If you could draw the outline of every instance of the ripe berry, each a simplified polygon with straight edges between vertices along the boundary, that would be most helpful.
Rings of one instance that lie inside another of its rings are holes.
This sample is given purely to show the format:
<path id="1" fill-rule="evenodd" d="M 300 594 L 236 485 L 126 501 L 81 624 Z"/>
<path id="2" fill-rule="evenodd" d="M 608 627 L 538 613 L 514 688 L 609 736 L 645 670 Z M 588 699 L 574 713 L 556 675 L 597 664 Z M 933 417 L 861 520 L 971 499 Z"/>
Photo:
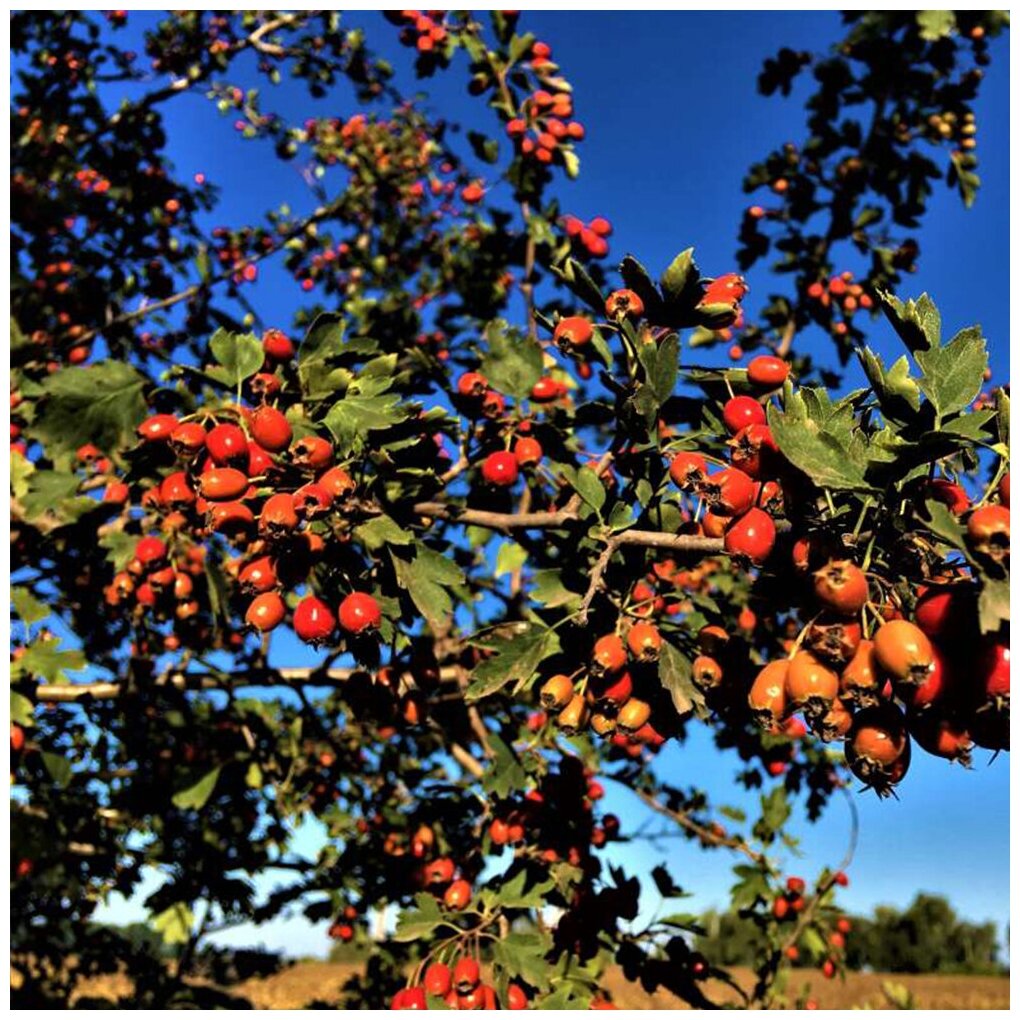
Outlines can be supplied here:
<path id="1" fill-rule="evenodd" d="M 833 560 L 814 573 L 814 592 L 819 601 L 828 608 L 846 617 L 851 617 L 860 612 L 868 597 L 868 583 L 863 571 L 850 560 Z"/>
<path id="2" fill-rule="evenodd" d="M 544 708 L 557 711 L 566 706 L 574 695 L 573 681 L 567 675 L 559 674 L 548 679 L 542 686 L 540 693 L 540 701 Z"/>
<path id="3" fill-rule="evenodd" d="M 615 634 L 608 634 L 598 639 L 593 647 L 591 670 L 593 674 L 599 676 L 618 672 L 623 669 L 627 659 L 627 655 L 621 638 Z"/>
<path id="4" fill-rule="evenodd" d="M 275 362 L 283 362 L 291 360 L 295 353 L 295 347 L 292 341 L 281 331 L 277 329 L 267 329 L 263 336 L 262 345 L 266 356 Z"/>
<path id="5" fill-rule="evenodd" d="M 483 396 L 488 388 L 488 382 L 485 376 L 477 372 L 468 372 L 460 376 L 456 385 L 458 393 L 464 397 L 479 397 Z"/>
<path id="6" fill-rule="evenodd" d="M 734 556 L 744 556 L 757 566 L 763 564 L 770 554 L 775 544 L 776 528 L 771 516 L 762 510 L 754 507 L 733 521 L 724 534 L 724 544 L 727 551 Z"/>
<path id="7" fill-rule="evenodd" d="M 722 668 L 714 658 L 706 655 L 698 655 L 692 663 L 692 677 L 695 683 L 703 690 L 710 690 L 716 688 L 722 683 L 724 676 Z"/>
<path id="8" fill-rule="evenodd" d="M 426 865 L 424 875 L 426 883 L 439 885 L 448 883 L 452 881 L 455 869 L 453 861 L 447 857 L 442 857 L 435 860 Z"/>
<path id="9" fill-rule="evenodd" d="M 158 414 L 148 418 L 138 426 L 137 433 L 142 440 L 148 442 L 168 441 L 179 423 L 175 416 L 168 414 Z"/>
<path id="10" fill-rule="evenodd" d="M 461 879 L 452 883 L 447 889 L 444 894 L 443 899 L 444 904 L 449 908 L 453 910 L 462 910 L 470 903 L 472 896 L 472 890 L 470 884 L 465 880 Z"/>
<path id="11" fill-rule="evenodd" d="M 338 466 L 330 469 L 318 478 L 317 484 L 327 491 L 335 500 L 343 498 L 353 492 L 356 487 L 354 481 L 344 469 Z"/>
<path id="12" fill-rule="evenodd" d="M 779 451 L 769 427 L 762 424 L 754 424 L 741 428 L 727 444 L 730 448 L 730 458 L 733 466 L 742 470 L 754 479 L 760 479 L 772 473 L 775 466 Z"/>
<path id="13" fill-rule="evenodd" d="M 291 448 L 291 458 L 294 465 L 313 471 L 325 470 L 332 463 L 333 455 L 333 445 L 322 437 L 309 435 L 302 438 L 295 442 Z"/>
<path id="14" fill-rule="evenodd" d="M 904 620 L 892 620 L 882 625 L 874 635 L 874 655 L 879 666 L 895 680 L 916 686 L 924 682 L 933 668 L 934 660 L 933 648 L 927 636 L 914 624 Z"/>
<path id="15" fill-rule="evenodd" d="M 560 349 L 565 351 L 582 347 L 586 345 L 591 341 L 594 334 L 593 326 L 589 320 L 581 316 L 572 316 L 560 320 L 555 327 L 553 334 L 553 340 Z"/>
<path id="16" fill-rule="evenodd" d="M 281 623 L 285 615 L 285 605 L 281 597 L 276 592 L 267 592 L 256 597 L 249 606 L 245 618 L 248 625 L 257 630 L 264 633 L 272 630 Z"/>
<path id="17" fill-rule="evenodd" d="M 746 513 L 753 505 L 755 497 L 755 484 L 747 474 L 737 468 L 725 468 L 708 476 L 707 480 L 699 486 L 698 492 L 708 504 L 712 513 L 719 517 L 735 517 Z"/>
<path id="18" fill-rule="evenodd" d="M 752 397 L 746 396 L 736 396 L 729 399 L 723 407 L 723 421 L 730 433 L 734 435 L 747 426 L 757 424 L 762 425 L 766 424 L 766 412 L 762 405 Z"/>
<path id="19" fill-rule="evenodd" d="M 874 643 L 869 640 L 862 640 L 851 660 L 843 670 L 840 679 L 840 697 L 857 708 L 864 708 L 877 705 L 880 699 L 881 679 L 880 668 L 874 657 Z"/>
<path id="20" fill-rule="evenodd" d="M 299 601 L 294 613 L 293 624 L 297 636 L 304 641 L 315 646 L 328 642 L 336 627 L 336 620 L 328 605 L 313 594 Z"/>
<path id="21" fill-rule="evenodd" d="M 702 483 L 707 476 L 707 467 L 704 458 L 697 454 L 686 451 L 681 451 L 674 456 L 670 464 L 669 473 L 672 480 L 679 488 L 689 491 Z"/>
<path id="22" fill-rule="evenodd" d="M 219 465 L 226 465 L 236 462 L 246 463 L 248 451 L 248 442 L 244 431 L 236 425 L 230 424 L 220 424 L 211 429 L 205 438 L 206 447 L 214 462 Z"/>
<path id="23" fill-rule="evenodd" d="M 267 499 L 263 506 L 259 519 L 259 531 L 272 537 L 279 537 L 291 533 L 297 528 L 299 521 L 294 504 L 294 496 L 289 493 L 277 493 Z"/>
<path id="24" fill-rule="evenodd" d="M 788 708 L 795 711 L 803 709 L 808 716 L 822 715 L 828 710 L 839 691 L 839 678 L 810 652 L 800 651 L 790 659 L 786 682 L 786 695 Z"/>
<path id="25" fill-rule="evenodd" d="M 506 997 L 506 1008 L 509 1010 L 521 1010 L 528 1009 L 529 1005 L 529 998 L 522 988 L 517 983 L 511 983 L 507 986 Z"/>
<path id="26" fill-rule="evenodd" d="M 633 625 L 630 629 L 627 636 L 627 644 L 631 653 L 638 661 L 649 662 L 657 661 L 662 644 L 662 639 L 657 627 L 650 623 L 640 622 Z"/>
<path id="27" fill-rule="evenodd" d="M 292 434 L 291 426 L 282 412 L 268 405 L 262 405 L 251 415 L 250 426 L 252 436 L 258 444 L 266 450 L 275 453 L 287 448 L 291 444 Z"/>
<path id="28" fill-rule="evenodd" d="M 617 716 L 617 726 L 624 731 L 634 732 L 639 730 L 649 721 L 651 714 L 651 706 L 645 701 L 632 697 L 621 707 Z"/>
<path id="29" fill-rule="evenodd" d="M 235 500 L 247 491 L 249 484 L 248 478 L 245 473 L 234 468 L 224 467 L 210 469 L 202 473 L 198 479 L 199 491 L 204 498 L 213 501 L 224 501 Z"/>
<path id="30" fill-rule="evenodd" d="M 620 289 L 611 293 L 607 299 L 605 308 L 607 317 L 614 321 L 628 316 L 637 319 L 644 313 L 644 305 L 642 300 L 634 291 L 627 289 Z"/>
<path id="31" fill-rule="evenodd" d="M 423 982 L 427 994 L 441 998 L 448 994 L 452 986 L 452 982 L 450 969 L 445 963 L 437 962 L 431 964 L 425 971 Z"/>
<path id="32" fill-rule="evenodd" d="M 341 603 L 339 609 L 339 621 L 342 628 L 350 633 L 357 634 L 372 629 L 378 628 L 382 619 L 380 607 L 372 595 L 361 592 L 354 592 L 347 596 Z"/>
<path id="33" fill-rule="evenodd" d="M 148 536 L 139 539 L 134 548 L 134 556 L 142 565 L 146 569 L 151 569 L 165 560 L 167 553 L 166 544 L 160 539 L 154 536 Z"/>
<path id="34" fill-rule="evenodd" d="M 769 663 L 759 671 L 748 694 L 748 703 L 756 722 L 764 729 L 773 730 L 786 715 L 786 684 L 790 661 L 784 659 Z"/>
<path id="35" fill-rule="evenodd" d="M 863 710 L 856 715 L 844 746 L 847 762 L 855 776 L 884 795 L 905 775 L 910 759 L 910 744 L 903 715 L 895 705 L 885 704 Z"/>
<path id="36" fill-rule="evenodd" d="M 490 484 L 502 487 L 507 487 L 513 485 L 519 477 L 519 464 L 514 454 L 507 451 L 497 451 L 487 456 L 482 464 L 482 475 L 485 481 Z"/>
<path id="37" fill-rule="evenodd" d="M 452 976 L 452 982 L 459 994 L 465 994 L 475 988 L 480 983 L 480 969 L 478 960 L 470 957 L 461 957 L 455 965 Z"/>
<path id="38" fill-rule="evenodd" d="M 934 478 L 927 483 L 931 497 L 946 506 L 954 516 L 960 516 L 970 508 L 970 499 L 966 492 L 961 485 L 944 478 Z"/>
<path id="39" fill-rule="evenodd" d="M 12 754 L 17 754 L 21 752 L 24 746 L 25 738 L 23 727 L 11 722 L 10 729 L 10 746 Z"/>
<path id="40" fill-rule="evenodd" d="M 765 388 L 772 389 L 782 385 L 785 381 L 789 374 L 789 365 L 778 357 L 767 355 L 755 356 L 747 365 L 748 380 L 755 385 Z"/>
<path id="41" fill-rule="evenodd" d="M 543 451 L 539 442 L 534 438 L 526 436 L 518 439 L 515 444 L 513 450 L 514 456 L 521 467 L 533 466 L 538 464 L 542 459 Z"/>
<path id="42" fill-rule="evenodd" d="M 194 456 L 205 447 L 206 437 L 206 431 L 203 426 L 195 422 L 185 422 L 175 427 L 169 437 L 170 444 L 179 457 Z"/>
<path id="43" fill-rule="evenodd" d="M 997 504 L 988 504 L 973 511 L 967 522 L 967 539 L 974 552 L 997 563 L 1003 563 L 1009 559 L 1010 534 L 1010 515 L 1007 507 Z"/>

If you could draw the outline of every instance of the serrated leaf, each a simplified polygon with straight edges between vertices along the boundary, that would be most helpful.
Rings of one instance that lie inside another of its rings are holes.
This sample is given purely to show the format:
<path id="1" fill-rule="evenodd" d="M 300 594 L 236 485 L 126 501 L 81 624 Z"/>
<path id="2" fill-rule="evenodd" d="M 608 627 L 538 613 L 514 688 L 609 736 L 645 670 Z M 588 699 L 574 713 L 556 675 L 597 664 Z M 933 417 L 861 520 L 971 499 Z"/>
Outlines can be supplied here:
<path id="1" fill-rule="evenodd" d="M 472 681 L 466 692 L 466 700 L 473 701 L 492 695 L 511 683 L 522 685 L 530 679 L 542 661 L 559 649 L 559 640 L 555 633 L 543 627 L 527 623 L 519 632 L 508 638 L 499 639 L 490 646 L 494 653 L 478 665 L 473 672 Z"/>
<path id="2" fill-rule="evenodd" d="M 521 979 L 528 984 L 540 990 L 549 987 L 552 971 L 547 956 L 552 945 L 548 936 L 539 932 L 511 932 L 493 943 L 494 961 L 510 976 Z M 576 994 L 570 993 L 563 996 L 564 1005 L 549 1005 L 552 997 L 541 1001 L 542 1008 L 566 1008 L 579 1005 Z"/>
<path id="3" fill-rule="evenodd" d="M 920 409 L 920 392 L 917 382 L 910 375 L 910 365 L 906 355 L 901 356 L 886 372 L 882 358 L 868 348 L 858 350 L 859 359 L 884 413 L 895 420 L 906 420 L 909 416 L 902 405 L 897 406 L 897 400 L 903 400 L 914 413 Z"/>
<path id="4" fill-rule="evenodd" d="M 1000 387 L 996 392 L 996 405 L 999 442 L 1008 448 L 1010 436 L 1010 396 Z"/>
<path id="5" fill-rule="evenodd" d="M 70 679 L 65 672 L 85 669 L 87 661 L 83 653 L 76 649 L 60 649 L 61 641 L 56 637 L 41 637 L 27 646 L 19 658 L 11 663 L 11 678 L 15 679 L 25 676 L 35 677 L 48 683 L 68 683 Z"/>
<path id="6" fill-rule="evenodd" d="M 824 426 L 810 416 L 802 392 L 787 391 L 785 411 L 780 411 L 772 404 L 768 409 L 769 424 L 779 449 L 788 460 L 806 474 L 817 486 L 837 490 L 871 491 L 872 487 L 864 480 L 864 471 L 867 465 L 865 448 L 847 442 L 845 423 L 838 418 L 830 419 Z"/>
<path id="7" fill-rule="evenodd" d="M 209 350 L 218 363 L 208 369 L 207 374 L 232 389 L 259 371 L 263 366 L 265 355 L 261 342 L 252 334 L 236 334 L 220 328 L 214 333 L 209 342 Z"/>
<path id="8" fill-rule="evenodd" d="M 885 314 L 907 347 L 912 353 L 939 345 L 941 336 L 941 320 L 937 309 L 927 294 L 922 294 L 917 300 L 911 299 L 904 302 L 889 293 L 878 291 Z"/>
<path id="9" fill-rule="evenodd" d="M 383 548 L 387 545 L 407 545 L 414 540 L 413 534 L 400 526 L 387 515 L 382 514 L 354 528 L 354 536 L 369 549 L 375 551 Z"/>
<path id="10" fill-rule="evenodd" d="M 415 557 L 409 561 L 403 552 L 398 556 L 391 548 L 391 557 L 399 586 L 407 591 L 412 601 L 434 630 L 445 625 L 453 611 L 452 601 L 444 586 L 457 585 L 463 582 L 463 576 L 457 565 L 419 543 L 415 548 Z"/>
<path id="11" fill-rule="evenodd" d="M 334 404 L 324 418 L 324 423 L 336 440 L 338 452 L 342 457 L 363 447 L 369 431 L 384 429 L 400 423 L 407 418 L 407 412 L 400 404 L 400 396 L 395 394 L 368 397 L 350 396 L 342 399 Z"/>
<path id="12" fill-rule="evenodd" d="M 915 352 L 915 359 L 923 373 L 919 383 L 921 389 L 931 401 L 941 418 L 964 409 L 980 392 L 988 362 L 986 344 L 978 327 L 961 330 L 945 347 L 936 346 Z"/>
<path id="13" fill-rule="evenodd" d="M 679 339 L 675 333 L 670 333 L 659 343 L 654 366 L 648 377 L 648 383 L 659 402 L 664 403 L 672 396 L 676 383 L 679 365 Z"/>
<path id="14" fill-rule="evenodd" d="M 488 887 L 482 891 L 481 896 L 485 903 L 507 909 L 515 909 L 538 908 L 544 905 L 545 895 L 556 885 L 552 878 L 538 876 L 526 867 L 520 867 L 510 872 L 509 877 L 505 876 L 500 884 L 494 887 Z"/>
<path id="15" fill-rule="evenodd" d="M 394 941 L 409 942 L 427 938 L 433 935 L 440 926 L 453 927 L 444 921 L 438 902 L 434 896 L 425 892 L 419 892 L 415 898 L 415 908 L 406 909 L 400 912 L 393 936 Z"/>
<path id="16" fill-rule="evenodd" d="M 527 781 L 527 775 L 513 749 L 495 733 L 489 733 L 489 740 L 494 756 L 488 763 L 482 782 L 486 791 L 497 798 L 506 799 L 512 792 L 523 790 Z"/>
<path id="17" fill-rule="evenodd" d="M 137 543 L 137 537 L 124 531 L 117 530 L 108 532 L 100 537 L 98 545 L 108 551 L 106 559 L 113 565 L 115 571 L 123 570 L 134 555 L 134 549 Z"/>
<path id="18" fill-rule="evenodd" d="M 954 30 L 956 26 L 956 19 L 955 12 L 951 10 L 922 10 L 914 12 L 921 39 L 933 42 L 949 36 Z"/>
<path id="19" fill-rule="evenodd" d="M 330 362 L 349 350 L 345 344 L 345 321 L 338 313 L 324 312 L 315 318 L 300 345 L 297 354 L 299 379 L 303 395 L 309 399 L 323 399 L 344 391 L 353 377 L 349 369 L 331 366 Z M 374 342 L 369 342 L 368 354 L 376 348 Z"/>
<path id="20" fill-rule="evenodd" d="M 543 373 L 543 356 L 540 344 L 529 338 L 524 338 L 508 328 L 504 320 L 494 320 L 486 329 L 484 333 L 486 348 L 480 367 L 481 372 L 496 391 L 521 400 L 526 398 Z"/>
<path id="21" fill-rule="evenodd" d="M 536 602 L 549 608 L 570 607 L 579 604 L 581 599 L 580 595 L 567 589 L 563 584 L 560 572 L 554 569 L 535 571 L 529 596 Z"/>
<path id="22" fill-rule="evenodd" d="M 194 920 L 194 916 L 190 907 L 186 902 L 178 902 L 156 915 L 150 917 L 149 923 L 152 928 L 161 935 L 164 942 L 170 945 L 183 944 L 189 941 Z"/>
<path id="23" fill-rule="evenodd" d="M 182 810 L 192 809 L 199 810 L 205 805 L 214 790 L 220 774 L 220 767 L 215 767 L 204 775 L 195 783 L 175 793 L 172 797 L 172 803 L 178 808 Z"/>
<path id="24" fill-rule="evenodd" d="M 935 500 L 927 500 L 925 504 L 927 519 L 924 524 L 932 533 L 954 548 L 961 549 L 965 548 L 964 537 L 964 529 L 958 520 L 944 504 Z"/>
<path id="25" fill-rule="evenodd" d="M 17 616 L 25 623 L 31 625 L 47 618 L 51 612 L 50 608 L 44 603 L 38 600 L 27 588 L 19 587 L 12 587 L 11 592 L 12 603 Z"/>
<path id="26" fill-rule="evenodd" d="M 660 652 L 658 668 L 659 679 L 663 688 L 669 692 L 678 715 L 684 716 L 696 710 L 699 715 L 705 710 L 704 696 L 693 682 L 691 664 L 689 660 L 682 652 L 669 642 L 663 642 Z"/>
<path id="27" fill-rule="evenodd" d="M 10 459 L 11 493 L 16 500 L 23 500 L 29 491 L 30 479 L 36 469 L 33 463 L 17 451 L 12 449 Z"/>
<path id="28" fill-rule="evenodd" d="M 558 277 L 582 300 L 594 311 L 600 316 L 605 314 L 605 300 L 600 289 L 581 264 L 572 258 L 568 258 L 562 267 L 553 267 L 554 274 Z"/>
<path id="29" fill-rule="evenodd" d="M 73 450 L 90 441 L 106 453 L 127 447 L 134 438 L 134 430 L 146 415 L 146 407 L 143 392 L 147 379 L 126 362 L 105 360 L 89 366 L 64 368 L 50 375 L 41 385 L 43 399 L 35 419 L 27 432 L 45 445 L 50 456 L 60 452 Z"/>

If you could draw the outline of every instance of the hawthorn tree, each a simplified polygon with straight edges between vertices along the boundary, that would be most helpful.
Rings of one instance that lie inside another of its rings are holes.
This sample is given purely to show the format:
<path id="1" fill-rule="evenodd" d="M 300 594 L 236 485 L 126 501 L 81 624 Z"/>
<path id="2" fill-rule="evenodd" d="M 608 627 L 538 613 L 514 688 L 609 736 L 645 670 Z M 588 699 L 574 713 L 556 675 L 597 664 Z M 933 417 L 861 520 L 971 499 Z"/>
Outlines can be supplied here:
<path id="1" fill-rule="evenodd" d="M 339 12 L 173 12 L 146 31 L 144 55 L 117 41 L 126 12 L 22 12 L 11 19 L 17 74 L 12 113 L 12 943 L 16 1005 L 65 1006 L 81 977 L 127 967 L 131 1007 L 233 1003 L 229 994 L 190 980 L 206 939 L 225 927 L 297 911 L 370 954 L 342 1006 L 613 1008 L 599 982 L 606 968 L 709 1007 L 706 978 L 720 978 L 746 1006 L 804 1002 L 785 982 L 793 959 L 838 973 L 846 940 L 834 895 L 848 863 L 823 865 L 810 883 L 778 866 L 793 811 L 818 819 L 833 794 L 889 793 L 906 777 L 912 749 L 964 762 L 971 746 L 1008 747 L 1009 397 L 1002 386 L 986 393 L 987 345 L 975 326 L 945 338 L 934 302 L 893 296 L 920 254 L 911 237 L 938 176 L 971 201 L 977 188 L 973 102 L 999 12 L 854 12 L 833 55 L 780 52 L 762 71 L 761 90 L 787 92 L 795 74 L 814 74 L 805 142 L 776 150 L 749 172 L 747 190 L 769 194 L 744 214 L 736 265 L 746 271 L 774 251 L 786 285 L 751 320 L 743 277 L 721 266 L 705 277 L 687 248 L 656 278 L 632 255 L 608 267 L 610 223 L 562 212 L 585 132 L 564 72 L 515 12 L 388 12 L 419 76 L 462 72 L 493 128 L 460 135 L 394 88 L 392 71 Z M 665 866 L 635 877 L 601 859 L 602 847 L 636 835 L 600 805 L 608 779 L 734 867 L 731 909 L 754 926 L 757 982 L 748 990 L 694 947 L 701 919 L 678 911 L 636 927 L 642 879 L 669 900 L 681 891 Z M 220 192 L 200 174 L 181 181 L 166 158 L 165 106 L 188 94 L 206 95 L 258 152 L 299 163 L 315 201 L 306 216 L 281 205 L 254 223 L 205 229 Z M 758 818 L 726 809 L 657 766 L 657 750 L 698 727 L 741 758 L 737 783 L 761 792 Z M 129 896 L 152 868 L 164 881 L 145 905 L 173 960 L 90 919 L 113 891 Z M 272 111 L 273 87 L 287 77 L 317 100 L 341 85 L 357 98 L 356 113 L 291 122 Z M 257 303 L 259 264 L 275 257 L 307 294 L 306 310 L 287 328 Z M 797 336 L 814 323 L 827 329 L 857 388 L 798 349 Z M 272 647 L 285 629 L 319 653 L 315 668 L 291 668 Z M 293 849 L 295 824 L 316 817 L 329 837 L 314 860 Z M 890 368 L 867 345 L 867 330 L 894 330 L 905 352 Z M 733 367 L 702 367 L 692 349 L 728 342 Z M 366 914 L 397 906 L 395 929 L 370 938 Z M 853 249 L 872 260 L 858 279 L 841 267 Z M 501 209 L 489 191 L 500 181 L 513 203 Z"/>

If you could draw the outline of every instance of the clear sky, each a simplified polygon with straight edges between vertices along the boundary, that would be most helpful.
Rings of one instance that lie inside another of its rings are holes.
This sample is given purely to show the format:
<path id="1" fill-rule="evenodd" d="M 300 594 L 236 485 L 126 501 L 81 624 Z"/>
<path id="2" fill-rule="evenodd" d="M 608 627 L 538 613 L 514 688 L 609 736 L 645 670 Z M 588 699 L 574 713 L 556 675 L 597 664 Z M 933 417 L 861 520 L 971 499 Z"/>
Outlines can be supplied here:
<path id="1" fill-rule="evenodd" d="M 613 222 L 612 259 L 632 251 L 655 273 L 686 246 L 695 245 L 699 264 L 709 276 L 732 269 L 740 214 L 749 201 L 740 188 L 746 167 L 780 142 L 803 138 L 802 87 L 789 99 L 758 97 L 754 82 L 763 59 L 782 46 L 819 51 L 841 35 L 840 17 L 834 12 L 770 13 L 522 13 L 521 24 L 547 42 L 575 88 L 578 114 L 589 130 L 581 149 L 581 178 L 558 186 L 564 210 L 583 217 L 606 216 Z M 905 906 L 918 890 L 944 893 L 966 917 L 1007 923 L 1009 894 L 1009 777 L 1007 756 L 989 766 L 990 753 L 979 750 L 970 772 L 918 752 L 898 802 L 856 793 L 862 836 L 842 901 L 851 912 L 869 911 L 877 902 Z M 979 321 L 990 341 L 995 380 L 1008 380 L 1008 40 L 992 42 L 992 60 L 977 107 L 983 186 L 974 209 L 965 211 L 955 194 L 939 184 L 919 238 L 921 271 L 900 290 L 905 298 L 926 290 L 936 299 L 948 332 Z M 195 96 L 167 105 L 171 156 L 182 173 L 202 172 L 223 188 L 224 202 L 214 222 L 241 223 L 284 201 L 301 210 L 312 204 L 295 164 L 276 164 L 266 152 L 258 161 L 207 101 Z M 646 841 L 614 849 L 612 856 L 635 872 L 665 859 L 681 885 L 699 891 L 688 907 L 724 906 L 732 876 L 726 851 L 705 854 L 683 840 L 670 839 L 656 846 Z M 719 803 L 742 803 L 731 782 L 737 761 L 713 751 L 706 731 L 696 731 L 689 743 L 664 751 L 658 768 L 679 783 L 701 783 Z M 843 856 L 849 827 L 847 808 L 835 800 L 820 825 L 797 824 L 804 859 L 788 866 L 809 876 Z M 237 932 L 222 939 L 237 944 L 263 943 L 295 955 L 324 953 L 329 945 L 324 928 L 295 919 Z M 287 326 L 303 295 L 287 275 L 264 263 L 257 288 L 248 291 L 268 324 Z M 463 73 L 450 72 L 422 83 L 447 119 L 492 127 L 485 107 L 465 94 Z M 346 91 L 313 105 L 297 87 L 285 85 L 266 95 L 263 108 L 298 118 L 314 112 L 345 116 L 355 111 Z M 396 31 L 376 13 L 350 15 L 369 30 L 369 44 L 398 66 L 398 82 L 413 90 L 408 51 L 396 44 Z M 632 830 L 649 820 L 634 798 L 624 790 L 609 788 L 608 803 Z M 750 273 L 750 307 L 776 284 L 761 265 Z M 139 906 L 116 902 L 99 915 L 116 920 L 144 916 Z M 301 664 L 303 651 L 294 641 L 276 646 L 276 661 Z M 868 340 L 881 349 L 894 350 L 889 328 L 876 320 Z M 148 16 L 132 13 L 124 38 L 133 39 Z M 823 357 L 828 342 L 820 333 L 801 340 Z M 300 842 L 314 854 L 315 830 L 307 830 Z M 654 893 L 642 903 L 645 911 L 655 910 Z"/>

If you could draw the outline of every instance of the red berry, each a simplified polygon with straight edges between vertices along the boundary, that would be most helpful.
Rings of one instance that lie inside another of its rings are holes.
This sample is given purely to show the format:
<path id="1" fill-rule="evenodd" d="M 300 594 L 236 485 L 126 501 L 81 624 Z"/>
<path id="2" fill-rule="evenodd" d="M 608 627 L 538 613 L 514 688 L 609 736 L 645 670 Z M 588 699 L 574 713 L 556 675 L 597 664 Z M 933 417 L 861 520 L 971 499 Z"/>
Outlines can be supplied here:
<path id="1" fill-rule="evenodd" d="M 291 360 L 296 352 L 293 342 L 281 331 L 277 329 L 268 329 L 263 336 L 262 345 L 266 356 L 276 362 L 283 362 Z"/>
<path id="2" fill-rule="evenodd" d="M 305 642 L 316 646 L 327 642 L 335 631 L 336 620 L 328 605 L 316 596 L 310 595 L 303 599 L 297 606 L 294 613 L 293 624 L 296 634 Z"/>
<path id="3" fill-rule="evenodd" d="M 369 594 L 361 592 L 354 592 L 346 597 L 340 604 L 338 615 L 341 627 L 350 633 L 356 634 L 379 627 L 382 618 L 380 608 L 375 598 Z"/>
<path id="4" fill-rule="evenodd" d="M 757 386 L 771 389 L 782 385 L 789 374 L 789 365 L 780 358 L 769 355 L 758 355 L 748 363 L 747 369 L 749 381 Z"/>
<path id="5" fill-rule="evenodd" d="M 167 553 L 166 544 L 160 539 L 154 536 L 140 538 L 135 546 L 134 554 L 144 568 L 149 569 L 165 560 Z"/>
<path id="6" fill-rule="evenodd" d="M 767 420 L 764 408 L 757 400 L 748 396 L 735 396 L 727 401 L 723 409 L 723 422 L 732 434 L 736 434 L 747 426 L 756 424 L 763 425 Z"/>
<path id="7" fill-rule="evenodd" d="M 211 429 L 205 439 L 205 443 L 211 457 L 219 465 L 226 465 L 238 461 L 246 462 L 248 453 L 248 442 L 244 431 L 238 426 L 231 424 L 220 424 Z"/>
<path id="8" fill-rule="evenodd" d="M 262 405 L 251 415 L 250 424 L 252 436 L 259 445 L 270 452 L 278 452 L 288 447 L 292 437 L 292 429 L 285 416 L 278 410 L 268 405 Z"/>
<path id="9" fill-rule="evenodd" d="M 725 549 L 732 555 L 743 556 L 756 565 L 761 565 L 767 559 L 775 544 L 776 530 L 773 520 L 766 512 L 757 508 L 752 508 L 738 518 L 727 528 L 724 538 Z"/>
<path id="10" fill-rule="evenodd" d="M 257 630 L 264 633 L 272 630 L 281 623 L 285 615 L 285 605 L 281 597 L 276 592 L 267 592 L 256 597 L 249 606 L 245 618 L 248 625 Z"/>
<path id="11" fill-rule="evenodd" d="M 482 463 L 482 477 L 490 484 L 502 487 L 509 487 L 517 481 L 519 474 L 519 464 L 514 454 L 507 451 L 499 451 L 488 455 Z"/>

